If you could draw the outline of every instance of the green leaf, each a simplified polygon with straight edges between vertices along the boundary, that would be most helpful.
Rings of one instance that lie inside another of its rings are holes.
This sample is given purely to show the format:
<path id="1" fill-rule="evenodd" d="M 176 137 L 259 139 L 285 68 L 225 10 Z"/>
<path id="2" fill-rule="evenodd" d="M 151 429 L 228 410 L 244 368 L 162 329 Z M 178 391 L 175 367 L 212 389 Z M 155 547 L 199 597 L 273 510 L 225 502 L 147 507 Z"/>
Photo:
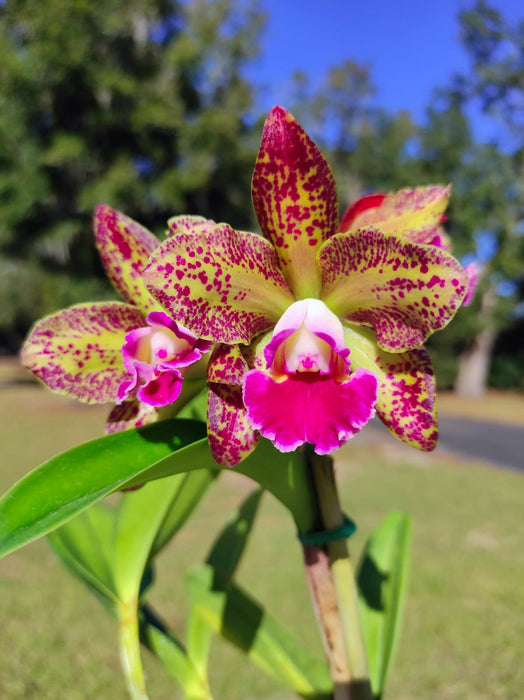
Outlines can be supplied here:
<path id="1" fill-rule="evenodd" d="M 113 610 L 118 600 L 113 573 L 114 549 L 114 533 L 116 521 L 116 511 L 102 504 L 96 504 L 72 520 L 48 535 L 48 541 L 63 563 L 73 574 L 77 576 L 100 598 L 104 604 Z"/>
<path id="2" fill-rule="evenodd" d="M 115 541 L 116 562 L 114 567 L 116 584 L 120 599 L 127 602 L 138 599 L 141 580 L 147 565 L 150 560 L 184 523 L 202 497 L 214 477 L 213 473 L 208 470 L 200 470 L 189 474 L 180 473 L 164 479 L 147 483 L 138 491 L 127 493 L 123 496 L 118 513 Z"/>
<path id="3" fill-rule="evenodd" d="M 208 555 L 206 563 L 219 572 L 225 582 L 229 582 L 233 577 L 245 549 L 255 518 L 263 491 L 257 488 L 244 501 L 238 510 L 233 514 L 224 528 L 215 541 Z M 188 620 L 187 645 L 188 652 L 201 676 L 206 677 L 207 673 L 207 661 L 212 635 L 212 629 L 193 607 Z"/>
<path id="4" fill-rule="evenodd" d="M 384 691 L 387 675 L 399 634 L 399 625 L 406 593 L 410 545 L 411 520 L 408 515 L 398 512 L 393 512 L 386 517 L 367 543 L 360 564 L 357 578 L 361 616 L 368 658 L 372 688 L 375 697 L 379 699 Z"/>
<path id="5" fill-rule="evenodd" d="M 229 582 L 233 577 L 242 556 L 255 519 L 262 494 L 262 490 L 256 488 L 245 500 L 237 511 L 231 517 L 226 525 L 213 544 L 207 558 L 206 563 L 216 570 L 225 581 Z"/>
<path id="6" fill-rule="evenodd" d="M 215 631 L 220 633 L 246 654 L 259 666 L 302 697 L 317 700 L 326 700 L 331 697 L 332 684 L 326 664 L 301 647 L 300 643 L 274 618 L 235 584 L 226 582 L 209 565 L 203 565 L 190 571 L 186 579 L 192 602 L 198 612 Z"/>
<path id="7" fill-rule="evenodd" d="M 191 421 L 165 421 L 141 429 L 129 430 L 93 440 L 71 449 L 49 460 L 20 480 L 0 501 L 0 553 L 6 553 L 52 530 L 106 495 L 127 485 L 130 480 L 153 465 L 203 437 L 206 428 L 200 423 Z"/>
<path id="8" fill-rule="evenodd" d="M 183 689 L 187 700 L 206 700 L 211 697 L 206 679 L 200 677 L 192 661 L 181 644 L 167 629 L 148 605 L 142 605 L 139 611 L 140 633 L 140 641 L 145 646 L 159 659 L 168 673 L 179 682 Z"/>
<path id="9" fill-rule="evenodd" d="M 187 698 L 198 700 L 210 697 L 206 677 L 201 677 L 181 644 L 164 626 L 148 606 L 139 607 L 139 592 L 143 583 L 144 570 L 151 571 L 148 567 L 154 553 L 154 547 L 160 531 L 162 536 L 161 543 L 166 543 L 186 519 L 216 474 L 208 470 L 200 470 L 189 474 L 180 474 L 147 484 L 141 490 L 123 494 L 118 509 L 111 509 L 99 504 L 95 504 L 49 535 L 49 540 L 65 565 L 91 589 L 120 621 L 119 630 L 128 667 L 133 667 L 138 677 L 142 679 L 138 640 L 157 656 L 166 669 L 181 685 Z"/>
<path id="10" fill-rule="evenodd" d="M 162 421 L 143 428 L 128 430 L 84 443 L 47 461 L 16 484 L 0 499 L 0 555 L 4 555 L 54 529 L 105 496 L 114 491 L 178 473 L 207 469 L 220 469 L 210 453 L 203 423 L 181 419 Z M 265 439 L 236 469 L 252 478 L 274 494 L 291 512 L 300 530 L 306 532 L 312 528 L 315 518 L 315 502 L 309 476 L 298 453 L 280 453 Z"/>
<path id="11" fill-rule="evenodd" d="M 201 469 L 184 475 L 182 484 L 175 497 L 173 503 L 156 535 L 152 548 L 151 556 L 155 556 L 165 546 L 184 524 L 207 491 L 211 484 L 218 475 L 220 471 L 208 469 Z"/>

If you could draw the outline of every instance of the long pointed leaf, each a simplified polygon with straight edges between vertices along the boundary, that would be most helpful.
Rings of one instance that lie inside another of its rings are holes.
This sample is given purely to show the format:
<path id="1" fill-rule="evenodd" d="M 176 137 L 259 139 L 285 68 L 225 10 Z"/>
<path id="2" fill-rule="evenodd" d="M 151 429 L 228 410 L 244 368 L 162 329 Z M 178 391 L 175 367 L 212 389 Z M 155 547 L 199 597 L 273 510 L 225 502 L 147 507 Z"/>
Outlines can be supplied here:
<path id="1" fill-rule="evenodd" d="M 168 420 L 138 429 L 134 429 L 96 439 L 78 446 L 51 459 L 19 481 L 0 501 L 0 556 L 5 554 L 49 532 L 113 491 L 177 473 L 193 471 L 206 468 L 219 469 L 209 450 L 207 439 L 202 438 L 205 428 L 200 422 L 184 420 Z M 265 439 L 236 469 L 254 479 L 271 492 L 290 510 L 300 530 L 308 531 L 312 528 L 315 517 L 315 508 L 310 479 L 296 453 L 286 454 L 279 452 Z"/>
<path id="2" fill-rule="evenodd" d="M 149 606 L 145 605 L 140 608 L 139 618 L 140 622 L 140 640 L 162 663 L 167 672 L 180 683 L 188 700 L 206 700 L 211 697 L 206 680 L 200 677 L 193 663 L 180 643 L 162 623 Z"/>
<path id="3" fill-rule="evenodd" d="M 410 537 L 411 523 L 409 515 L 394 511 L 388 515 L 371 537 L 364 551 L 357 576 L 359 592 L 361 616 L 368 658 L 372 688 L 375 697 L 380 698 L 383 693 L 388 672 L 399 634 L 399 624 L 405 599 L 410 548 Z"/>
<path id="4" fill-rule="evenodd" d="M 175 497 L 174 501 L 157 533 L 152 547 L 151 556 L 155 556 L 171 539 L 181 528 L 205 494 L 212 483 L 219 473 L 217 470 L 205 469 L 201 469 L 196 471 L 185 474 L 183 482 Z"/>
<path id="5" fill-rule="evenodd" d="M 116 511 L 102 504 L 96 504 L 64 525 L 48 535 L 48 541 L 63 563 L 109 606 L 113 607 L 118 601 L 113 573 L 114 549 L 114 533 L 116 521 Z"/>
<path id="6" fill-rule="evenodd" d="M 186 579 L 192 601 L 198 611 L 213 629 L 221 634 L 249 656 L 258 665 L 301 696 L 313 700 L 326 700 L 331 697 L 332 685 L 326 664 L 302 648 L 301 644 L 274 618 L 236 585 L 224 582 L 210 566 L 203 565 L 192 570 Z"/>
<path id="7" fill-rule="evenodd" d="M 205 562 L 218 572 L 227 584 L 232 579 L 245 549 L 256 515 L 262 494 L 262 489 L 255 489 L 244 501 L 240 507 L 231 517 L 226 525 L 213 544 Z M 201 676 L 207 677 L 207 660 L 213 632 L 211 628 L 193 606 L 188 620 L 187 633 L 187 650 Z"/>
<path id="8" fill-rule="evenodd" d="M 189 474 L 176 474 L 164 479 L 147 483 L 141 490 L 128 493 L 124 496 L 119 508 L 115 541 L 116 560 L 115 567 L 115 577 L 120 598 L 128 602 L 133 599 L 138 600 L 140 585 L 146 565 L 153 555 L 154 551 L 158 551 L 183 524 L 203 495 L 214 475 L 208 470 L 200 470 Z"/>

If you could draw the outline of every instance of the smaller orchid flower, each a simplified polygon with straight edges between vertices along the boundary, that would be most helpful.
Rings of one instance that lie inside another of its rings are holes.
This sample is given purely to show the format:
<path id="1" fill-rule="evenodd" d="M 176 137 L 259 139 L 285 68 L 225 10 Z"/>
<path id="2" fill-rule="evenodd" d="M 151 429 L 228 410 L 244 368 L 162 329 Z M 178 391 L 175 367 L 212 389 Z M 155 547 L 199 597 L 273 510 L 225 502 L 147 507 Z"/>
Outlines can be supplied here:
<path id="1" fill-rule="evenodd" d="M 163 312 L 156 311 L 149 314 L 146 319 L 147 326 L 136 329 L 127 335 L 122 350 L 124 365 L 131 377 L 120 384 L 118 391 L 118 403 L 135 396 L 141 401 L 152 406 L 161 407 L 174 402 L 180 395 L 183 380 L 182 369 L 198 361 L 211 347 L 211 343 L 199 340 L 188 330 L 176 323 Z"/>
<path id="2" fill-rule="evenodd" d="M 201 225 L 192 231 L 176 230 L 153 254 L 143 274 L 149 290 L 170 316 L 189 328 L 196 336 L 217 343 L 208 364 L 208 433 L 211 450 L 217 462 L 234 466 L 253 450 L 261 434 L 271 440 L 279 450 L 288 451 L 307 441 L 321 454 L 340 446 L 366 423 L 375 411 L 395 436 L 423 450 L 434 449 L 437 437 L 434 379 L 429 358 L 421 346 L 430 334 L 448 324 L 465 296 L 467 278 L 462 267 L 448 252 L 435 245 L 420 244 L 373 226 L 338 233 L 338 204 L 333 174 L 317 147 L 289 113 L 276 106 L 266 120 L 252 183 L 253 204 L 264 236 L 232 229 L 228 224 Z"/>
<path id="3" fill-rule="evenodd" d="M 87 403 L 116 403 L 110 414 L 107 426 L 108 433 L 142 425 L 158 419 L 158 408 L 170 404 L 180 396 L 183 378 L 189 365 L 198 362 L 198 368 L 191 373 L 193 377 L 200 378 L 199 389 L 205 376 L 206 358 L 200 361 L 212 344 L 199 340 L 188 330 L 168 317 L 149 294 L 142 280 L 142 271 L 151 253 L 160 245 L 160 241 L 150 232 L 128 217 L 103 205 L 97 208 L 94 220 L 95 240 L 108 276 L 127 303 L 105 302 L 77 305 L 46 317 L 36 323 L 23 346 L 21 355 L 23 364 L 53 391 L 71 396 Z"/>

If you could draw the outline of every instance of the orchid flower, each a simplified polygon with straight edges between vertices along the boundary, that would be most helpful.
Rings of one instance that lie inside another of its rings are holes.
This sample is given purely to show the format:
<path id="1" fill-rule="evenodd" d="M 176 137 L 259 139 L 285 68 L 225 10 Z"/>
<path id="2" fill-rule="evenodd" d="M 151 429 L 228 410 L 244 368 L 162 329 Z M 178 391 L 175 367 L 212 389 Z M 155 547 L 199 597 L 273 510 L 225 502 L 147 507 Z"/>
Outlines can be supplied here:
<path id="1" fill-rule="evenodd" d="M 183 378 L 187 367 L 196 362 L 210 349 L 211 343 L 198 339 L 188 330 L 167 316 L 148 292 L 141 275 L 148 258 L 160 242 L 153 234 L 131 219 L 101 204 L 96 210 L 94 222 L 95 240 L 109 277 L 126 302 L 103 302 L 77 305 L 53 314 L 37 322 L 24 344 L 21 355 L 23 364 L 51 389 L 89 403 L 116 402 L 107 424 L 108 433 L 156 421 L 159 408 L 175 401 L 181 395 Z M 193 375 L 205 377 L 205 367 L 200 366 Z"/>
<path id="2" fill-rule="evenodd" d="M 371 225 L 379 227 L 382 232 L 387 233 L 391 232 L 400 237 L 415 243 L 434 245 L 451 252 L 451 240 L 441 224 L 446 220 L 445 212 L 450 196 L 451 186 L 432 185 L 423 187 L 407 188 L 391 193 L 376 193 L 365 195 L 348 207 L 341 219 L 339 230 L 343 232 Z M 477 263 L 473 262 L 464 268 L 469 280 L 468 289 L 462 303 L 464 307 L 471 303 L 478 283 L 479 271 Z"/>
<path id="3" fill-rule="evenodd" d="M 253 449 L 260 435 L 269 438 L 281 452 L 308 442 L 321 454 L 341 446 L 367 422 L 375 410 L 395 436 L 424 450 L 434 449 L 437 437 L 433 376 L 430 359 L 421 346 L 430 334 L 448 324 L 465 295 L 468 282 L 463 268 L 448 252 L 434 245 L 420 245 L 371 225 L 347 232 L 338 232 L 338 208 L 334 177 L 321 152 L 288 112 L 276 106 L 266 120 L 252 183 L 253 201 L 263 236 L 195 219 L 180 227 L 175 225 L 168 240 L 155 251 L 143 273 L 149 290 L 171 317 L 189 328 L 196 336 L 217 344 L 209 362 L 208 433 L 212 452 L 219 463 L 235 465 Z"/>

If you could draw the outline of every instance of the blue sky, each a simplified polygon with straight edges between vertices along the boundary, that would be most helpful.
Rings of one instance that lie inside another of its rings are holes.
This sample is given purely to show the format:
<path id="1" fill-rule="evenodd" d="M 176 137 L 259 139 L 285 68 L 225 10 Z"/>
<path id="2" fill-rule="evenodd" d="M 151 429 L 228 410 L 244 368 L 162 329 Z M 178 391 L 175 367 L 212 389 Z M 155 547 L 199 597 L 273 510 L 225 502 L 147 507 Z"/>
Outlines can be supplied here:
<path id="1" fill-rule="evenodd" d="M 349 59 L 370 64 L 372 79 L 377 89 L 376 103 L 390 110 L 409 109 L 418 123 L 422 121 L 426 107 L 435 88 L 448 84 L 453 73 L 468 71 L 468 58 L 459 41 L 458 10 L 472 6 L 472 1 L 432 0 L 261 0 L 268 14 L 268 22 L 262 38 L 262 57 L 249 69 L 249 75 L 258 83 L 266 86 L 259 96 L 259 105 L 268 110 L 275 102 L 285 106 L 289 99 L 290 77 L 294 71 L 300 69 L 309 75 L 314 85 L 319 85 L 328 68 Z M 524 5 L 521 0 L 490 0 L 490 5 L 496 7 L 510 20 L 524 19 Z M 497 125 L 490 120 L 478 118 L 475 130 L 482 139 L 497 135 Z"/>

